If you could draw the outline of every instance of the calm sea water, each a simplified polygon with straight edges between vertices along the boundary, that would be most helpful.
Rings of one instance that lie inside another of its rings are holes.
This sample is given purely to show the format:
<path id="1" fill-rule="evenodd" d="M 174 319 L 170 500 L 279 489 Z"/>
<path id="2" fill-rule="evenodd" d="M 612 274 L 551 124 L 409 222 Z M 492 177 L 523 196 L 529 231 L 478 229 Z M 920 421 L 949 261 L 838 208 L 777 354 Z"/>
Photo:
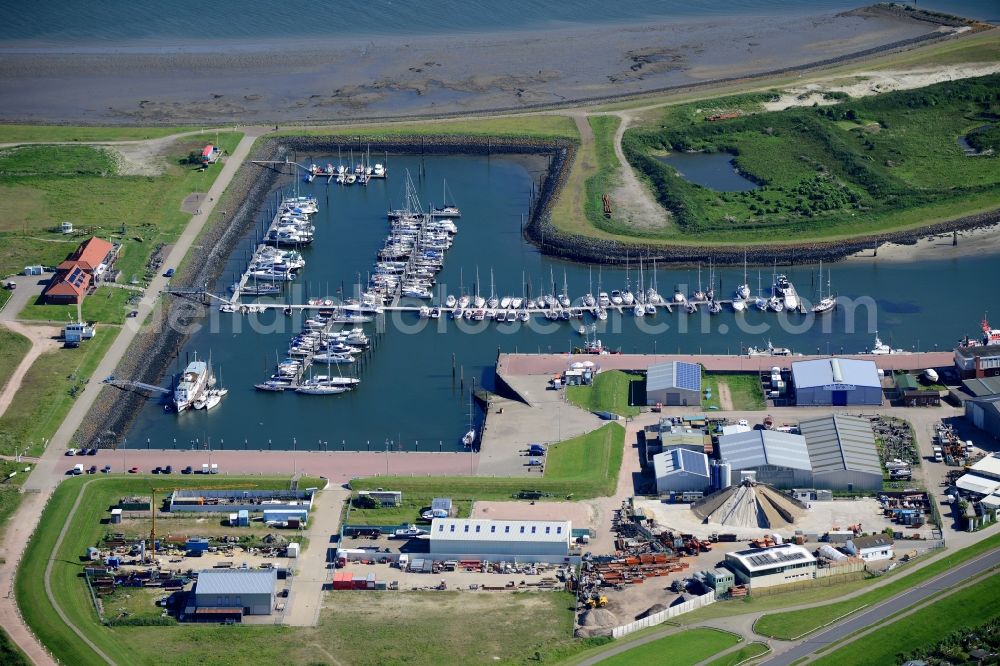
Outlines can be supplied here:
<path id="1" fill-rule="evenodd" d="M 175 415 L 153 400 L 146 405 L 128 437 L 129 447 L 204 447 L 240 448 L 384 450 L 385 446 L 414 450 L 456 450 L 469 421 L 468 391 L 473 383 L 490 387 L 497 351 L 565 352 L 584 339 L 574 330 L 580 323 L 533 326 L 484 324 L 460 331 L 450 319 L 420 321 L 412 314 L 390 319 L 370 358 L 359 369 L 363 382 L 357 391 L 336 397 L 257 393 L 251 386 L 265 378 L 295 330 L 295 323 L 278 313 L 252 320 L 212 312 L 202 330 L 192 335 L 177 363 L 195 353 L 210 357 L 230 393 L 216 410 Z M 320 183 L 298 185 L 302 191 L 319 196 L 316 243 L 304 251 L 308 262 L 300 278 L 301 296 L 335 294 L 369 271 L 387 230 L 385 211 L 402 203 L 404 169 L 411 170 L 423 201 L 441 202 L 443 180 L 464 214 L 440 278 L 447 292 L 474 291 L 478 269 L 481 294 L 490 295 L 490 269 L 498 294 L 517 294 L 562 288 L 564 271 L 572 296 L 624 287 L 627 280 L 637 289 L 637 267 L 592 267 L 551 260 L 523 240 L 519 227 L 532 184 L 547 166 L 546 158 L 455 156 L 389 156 L 390 179 L 348 188 Z M 629 352 L 737 353 L 746 346 L 787 346 L 800 353 L 859 352 L 871 346 L 875 329 L 895 347 L 925 350 L 950 348 L 961 335 L 974 334 L 986 306 L 979 285 L 1000 283 L 1000 263 L 994 257 L 914 264 L 862 263 L 832 265 L 832 289 L 842 297 L 863 300 L 852 325 L 843 309 L 824 319 L 751 312 L 739 318 L 729 310 L 715 316 L 662 313 L 642 320 L 612 315 L 599 335 L 606 346 Z M 655 272 L 660 293 L 670 297 L 675 287 L 689 293 L 700 283 L 697 269 L 659 270 Z M 819 286 L 816 266 L 782 267 L 805 298 L 814 298 Z M 243 267 L 252 237 L 234 252 L 217 288 L 222 292 Z M 715 287 L 726 298 L 744 278 L 741 267 L 716 271 Z M 337 156 L 300 156 L 300 161 L 337 162 Z M 771 269 L 759 270 L 764 291 L 771 285 Z M 757 292 L 758 269 L 750 269 L 748 281 Z M 643 265 L 646 285 L 653 279 L 649 265 Z M 709 286 L 708 266 L 701 273 L 702 285 Z"/>
<path id="2" fill-rule="evenodd" d="M 255 0 L 173 0 L 165 4 L 132 0 L 104 0 L 84 3 L 66 0 L 27 3 L 14 0 L 1 0 L 0 44 L 62 47 L 79 44 L 108 49 L 124 45 L 183 45 L 226 48 L 229 41 L 292 40 L 307 38 L 342 38 L 512 31 L 528 29 L 544 30 L 571 25 L 680 21 L 750 16 L 781 16 L 842 11 L 863 5 L 857 0 L 714 0 L 708 3 L 685 0 L 661 0 L 653 2 L 612 3 L 589 0 L 564 0 L 560 2 L 538 2 L 534 0 L 508 0 L 501 2 L 478 0 L 440 0 L 420 3 L 410 0 L 371 0 L 367 2 L 318 2 L 278 3 Z M 921 0 L 918 6 L 985 20 L 996 20 L 1000 15 L 997 3 L 974 0 Z"/>

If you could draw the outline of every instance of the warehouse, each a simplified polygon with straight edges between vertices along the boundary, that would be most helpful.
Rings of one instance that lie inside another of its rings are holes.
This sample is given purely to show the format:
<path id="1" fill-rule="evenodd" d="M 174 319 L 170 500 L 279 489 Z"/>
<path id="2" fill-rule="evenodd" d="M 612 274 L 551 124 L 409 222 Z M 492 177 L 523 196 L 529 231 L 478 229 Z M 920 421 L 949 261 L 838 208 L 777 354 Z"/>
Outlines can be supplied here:
<path id="1" fill-rule="evenodd" d="M 751 589 L 769 587 L 788 583 L 814 579 L 817 568 L 816 558 L 803 547 L 792 544 L 783 544 L 768 548 L 755 548 L 726 554 L 725 564 L 734 574 L 737 581 L 741 584 L 750 584 Z"/>
<path id="2" fill-rule="evenodd" d="M 965 404 L 965 416 L 974 426 L 995 437 L 1000 438 L 1000 394 L 986 397 L 967 400 Z"/>
<path id="3" fill-rule="evenodd" d="M 194 606 L 187 609 L 185 614 L 191 619 L 217 621 L 224 616 L 238 618 L 244 615 L 270 615 L 275 605 L 275 590 L 277 578 L 277 572 L 274 568 L 253 570 L 206 570 L 200 572 L 194 590 Z"/>
<path id="4" fill-rule="evenodd" d="M 559 561 L 569 555 L 572 536 L 571 521 L 497 520 L 481 519 L 436 518 L 432 522 L 430 538 L 430 553 L 437 557 L 447 556 L 452 558 L 471 557 L 478 559 L 496 559 L 504 557 L 514 557 L 523 561 L 555 559 L 551 561 Z"/>
<path id="5" fill-rule="evenodd" d="M 983 458 L 968 468 L 966 473 L 957 479 L 956 484 L 957 488 L 975 499 L 993 494 L 1000 490 L 1000 458 L 994 453 Z"/>
<path id="6" fill-rule="evenodd" d="M 711 480 L 707 456 L 701 452 L 696 452 L 683 448 L 673 448 L 653 456 L 653 463 L 657 492 L 663 494 L 671 491 L 680 492 L 692 492 L 705 491 L 711 484 Z"/>
<path id="7" fill-rule="evenodd" d="M 792 362 L 792 380 L 795 390 L 796 404 L 800 406 L 827 406 L 882 405 L 882 389 L 877 367 L 874 361 L 838 358 Z"/>
<path id="8" fill-rule="evenodd" d="M 813 474 L 813 488 L 850 491 L 863 490 L 877 491 L 882 489 L 883 476 L 871 422 L 866 419 L 837 414 L 800 421 L 799 428 L 805 440 Z"/>
<path id="9" fill-rule="evenodd" d="M 813 475 L 805 438 L 799 435 L 767 430 L 754 430 L 743 433 L 720 436 L 718 440 L 720 461 L 730 464 L 734 481 L 741 479 L 744 472 L 753 472 L 756 481 L 781 488 L 812 487 Z"/>
<path id="10" fill-rule="evenodd" d="M 266 510 L 310 510 L 312 506 L 313 488 L 300 491 L 276 490 L 178 490 L 171 492 L 169 512 L 221 512 L 230 513 L 245 509 L 252 513 L 260 513 Z"/>
<path id="11" fill-rule="evenodd" d="M 650 365 L 647 372 L 646 391 L 646 405 L 653 405 L 659 404 L 669 406 L 699 406 L 701 402 L 701 365 L 677 361 Z"/>

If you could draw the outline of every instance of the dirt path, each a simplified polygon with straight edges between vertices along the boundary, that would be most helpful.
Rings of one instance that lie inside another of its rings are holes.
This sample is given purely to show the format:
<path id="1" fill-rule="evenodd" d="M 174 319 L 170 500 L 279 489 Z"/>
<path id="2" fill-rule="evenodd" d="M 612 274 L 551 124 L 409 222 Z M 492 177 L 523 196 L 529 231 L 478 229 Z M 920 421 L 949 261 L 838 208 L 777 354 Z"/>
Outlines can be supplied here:
<path id="1" fill-rule="evenodd" d="M 0 393 L 0 417 L 4 414 L 20 388 L 25 375 L 33 363 L 42 353 L 58 349 L 60 344 L 56 338 L 62 333 L 59 327 L 28 325 L 12 321 L 6 321 L 1 324 L 15 332 L 20 334 L 29 339 L 31 347 L 9 378 Z"/>
<path id="2" fill-rule="evenodd" d="M 718 385 L 718 397 L 720 405 L 720 409 L 723 411 L 733 411 L 734 409 L 730 388 L 727 383 L 720 382 Z"/>
<path id="3" fill-rule="evenodd" d="M 616 114 L 621 120 L 613 141 L 615 154 L 620 164 L 618 186 L 611 195 L 616 212 L 615 217 L 621 219 L 630 226 L 639 229 L 667 229 L 671 224 L 669 212 L 657 202 L 648 188 L 638 177 L 626 158 L 622 148 L 622 137 L 634 118 L 632 112 L 620 112 Z"/>
<path id="4" fill-rule="evenodd" d="M 327 561 L 327 552 L 333 535 L 339 532 L 341 509 L 350 492 L 340 487 L 330 487 L 318 493 L 315 501 L 308 532 L 309 545 L 300 556 L 297 575 L 293 577 L 290 589 L 289 607 L 285 619 L 285 624 L 293 626 L 314 626 L 318 624 L 323 598 L 323 586 L 328 576 Z"/>

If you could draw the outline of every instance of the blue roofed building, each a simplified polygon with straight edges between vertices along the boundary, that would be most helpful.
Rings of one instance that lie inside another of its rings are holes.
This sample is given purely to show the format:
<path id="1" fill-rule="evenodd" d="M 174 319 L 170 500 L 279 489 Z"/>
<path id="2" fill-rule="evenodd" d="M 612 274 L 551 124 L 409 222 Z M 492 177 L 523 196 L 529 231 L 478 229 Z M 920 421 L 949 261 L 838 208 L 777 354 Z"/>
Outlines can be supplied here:
<path id="1" fill-rule="evenodd" d="M 752 431 L 720 436 L 718 440 L 719 456 L 721 461 L 731 466 L 733 483 L 739 482 L 745 472 L 752 472 L 756 481 L 780 488 L 807 488 L 813 485 L 813 470 L 805 438 L 800 435 L 768 430 L 752 430 Z"/>
<path id="2" fill-rule="evenodd" d="M 693 492 L 704 491 L 711 485 L 711 481 L 708 458 L 703 452 L 697 452 L 684 448 L 675 447 L 653 456 L 653 465 L 658 493 L 677 492 Z"/>
<path id="3" fill-rule="evenodd" d="M 825 358 L 792 362 L 791 366 L 796 402 L 798 406 L 832 406 L 881 405 L 883 398 L 881 381 L 875 361 L 840 358 Z"/>
<path id="4" fill-rule="evenodd" d="M 671 361 L 664 363 L 650 365 L 647 371 L 646 390 L 646 405 L 653 405 L 660 404 L 667 406 L 701 406 L 701 366 L 697 364 L 678 361 Z"/>

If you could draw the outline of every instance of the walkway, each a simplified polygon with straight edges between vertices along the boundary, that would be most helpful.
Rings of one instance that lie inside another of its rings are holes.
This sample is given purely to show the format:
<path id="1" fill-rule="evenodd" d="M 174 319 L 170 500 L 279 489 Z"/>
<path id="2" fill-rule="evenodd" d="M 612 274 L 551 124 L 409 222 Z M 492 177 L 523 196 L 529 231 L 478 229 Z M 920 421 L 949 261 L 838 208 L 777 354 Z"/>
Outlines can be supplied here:
<path id="1" fill-rule="evenodd" d="M 41 354 L 58 349 L 61 344 L 57 338 L 63 333 L 59 327 L 39 325 L 27 325 L 13 321 L 1 321 L 1 325 L 27 338 L 31 343 L 31 347 L 7 380 L 0 392 L 0 416 L 3 415 L 20 389 L 24 377 L 34 362 Z"/>

